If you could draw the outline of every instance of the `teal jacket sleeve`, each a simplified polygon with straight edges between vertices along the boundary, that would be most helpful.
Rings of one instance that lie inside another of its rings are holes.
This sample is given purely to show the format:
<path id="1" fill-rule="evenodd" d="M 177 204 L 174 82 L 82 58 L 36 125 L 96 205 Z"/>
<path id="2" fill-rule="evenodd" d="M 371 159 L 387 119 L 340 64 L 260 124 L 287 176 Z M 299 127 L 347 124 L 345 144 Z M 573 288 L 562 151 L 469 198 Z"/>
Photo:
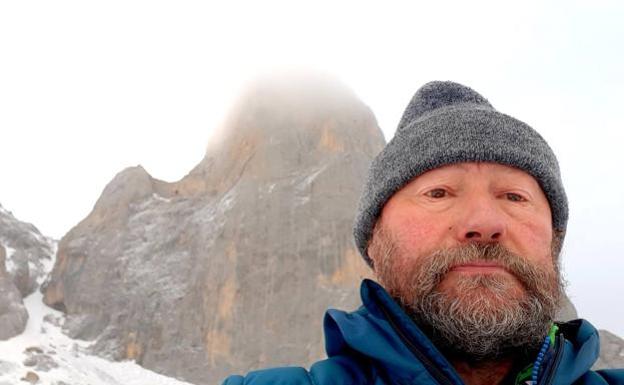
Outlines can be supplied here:
<path id="1" fill-rule="evenodd" d="M 310 371 L 300 367 L 285 367 L 253 371 L 244 376 L 237 375 L 229 376 L 222 385 L 363 385 L 376 383 L 371 375 L 373 371 L 372 367 L 349 357 L 341 356 L 334 356 L 334 357 L 316 362 L 310 369 Z"/>
<path id="2" fill-rule="evenodd" d="M 311 374 L 303 368 L 299 367 L 282 367 L 249 372 L 246 376 L 234 375 L 227 377 L 223 383 L 223 385 L 318 385 L 312 381 Z"/>

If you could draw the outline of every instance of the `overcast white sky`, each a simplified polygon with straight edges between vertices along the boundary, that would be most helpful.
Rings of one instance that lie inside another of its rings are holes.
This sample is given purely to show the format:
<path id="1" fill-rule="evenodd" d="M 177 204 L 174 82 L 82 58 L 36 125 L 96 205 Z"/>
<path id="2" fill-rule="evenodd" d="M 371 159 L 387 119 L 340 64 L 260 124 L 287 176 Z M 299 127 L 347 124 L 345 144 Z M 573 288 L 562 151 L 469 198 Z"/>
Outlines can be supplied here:
<path id="1" fill-rule="evenodd" d="M 387 138 L 392 136 L 403 109 L 416 89 L 429 80 L 453 80 L 469 85 L 489 99 L 495 107 L 532 125 L 548 140 L 559 157 L 572 211 L 563 263 L 572 299 L 581 314 L 598 326 L 624 336 L 624 279 L 624 174 L 622 91 L 624 87 L 624 7 L 616 1 L 520 1 L 416 1 L 375 3 L 366 1 L 234 1 L 222 2 L 109 0 L 104 2 L 82 1 L 5 1 L 0 3 L 0 203 L 22 220 L 34 223 L 44 234 L 59 238 L 88 214 L 105 185 L 123 168 L 141 164 L 156 178 L 172 181 L 180 179 L 202 158 L 211 130 L 217 126 L 243 84 L 257 75 L 289 68 L 304 68 L 328 72 L 349 85 L 374 112 Z"/>

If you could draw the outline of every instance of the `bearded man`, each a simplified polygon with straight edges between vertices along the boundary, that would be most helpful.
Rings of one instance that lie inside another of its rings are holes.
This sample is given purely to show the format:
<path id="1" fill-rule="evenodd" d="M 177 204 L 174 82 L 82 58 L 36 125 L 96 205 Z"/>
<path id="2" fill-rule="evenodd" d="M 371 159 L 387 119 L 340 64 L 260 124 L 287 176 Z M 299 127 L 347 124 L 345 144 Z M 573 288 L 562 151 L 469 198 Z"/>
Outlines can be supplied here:
<path id="1" fill-rule="evenodd" d="M 563 292 L 558 260 L 567 225 L 568 207 L 556 157 L 544 139 L 527 124 L 495 110 L 485 98 L 468 87 L 452 82 L 430 82 L 417 91 L 405 111 L 394 137 L 374 160 L 362 194 L 354 228 L 355 241 L 363 258 L 373 269 L 380 284 L 365 279 L 361 287 L 363 307 L 352 313 L 329 309 L 324 319 L 327 359 L 315 363 L 308 371 L 302 368 L 279 368 L 252 372 L 245 376 L 229 376 L 225 385 L 308 385 L 473 384 L 624 384 L 624 369 L 590 371 L 599 354 L 599 338 L 596 329 L 584 319 L 557 324 L 554 320 Z"/>

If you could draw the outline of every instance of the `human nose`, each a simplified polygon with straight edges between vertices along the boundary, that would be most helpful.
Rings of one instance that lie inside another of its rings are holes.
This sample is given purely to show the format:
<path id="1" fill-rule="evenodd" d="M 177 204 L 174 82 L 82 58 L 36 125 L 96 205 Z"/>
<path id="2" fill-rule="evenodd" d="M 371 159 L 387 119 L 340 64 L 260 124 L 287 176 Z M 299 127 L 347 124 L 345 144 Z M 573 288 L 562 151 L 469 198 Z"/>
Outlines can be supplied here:
<path id="1" fill-rule="evenodd" d="M 500 241 L 505 234 L 506 226 L 504 215 L 496 205 L 495 200 L 482 197 L 480 198 L 472 198 L 464 205 L 457 224 L 457 236 L 459 241 L 463 243 L 472 242 L 481 242 L 488 243 Z"/>

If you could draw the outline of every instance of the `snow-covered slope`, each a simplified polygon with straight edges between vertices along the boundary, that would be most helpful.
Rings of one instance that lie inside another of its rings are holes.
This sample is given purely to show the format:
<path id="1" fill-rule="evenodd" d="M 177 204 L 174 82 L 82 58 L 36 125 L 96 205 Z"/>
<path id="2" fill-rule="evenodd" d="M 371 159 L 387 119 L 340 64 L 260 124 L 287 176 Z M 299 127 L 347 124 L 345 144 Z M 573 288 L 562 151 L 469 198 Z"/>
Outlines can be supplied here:
<path id="1" fill-rule="evenodd" d="M 23 333 L 6 341 L 0 341 L 0 385 L 23 384 L 22 378 L 29 382 L 45 385 L 141 385 L 145 384 L 180 385 L 188 383 L 154 373 L 130 361 L 122 362 L 112 362 L 90 355 L 86 352 L 90 342 L 71 339 L 61 332 L 64 314 L 46 306 L 42 301 L 42 294 L 37 290 L 23 300 L 29 314 L 27 326 Z"/>

